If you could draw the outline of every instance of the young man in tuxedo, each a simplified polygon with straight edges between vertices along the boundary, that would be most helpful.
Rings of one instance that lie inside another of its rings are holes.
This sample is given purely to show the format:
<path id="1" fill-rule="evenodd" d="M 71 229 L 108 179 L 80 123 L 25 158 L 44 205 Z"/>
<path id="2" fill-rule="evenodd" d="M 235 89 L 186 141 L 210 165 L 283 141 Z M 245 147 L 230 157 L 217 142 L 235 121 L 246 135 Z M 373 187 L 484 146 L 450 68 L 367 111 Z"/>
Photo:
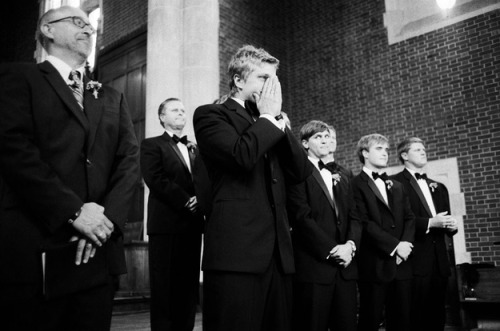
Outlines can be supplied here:
<path id="1" fill-rule="evenodd" d="M 161 103 L 158 110 L 159 119 L 165 130 L 162 135 L 144 140 L 141 145 L 141 170 L 149 191 L 147 232 L 149 237 L 149 262 L 151 289 L 151 330 L 192 330 L 194 326 L 199 287 L 199 270 L 203 221 L 203 215 L 200 211 L 194 182 L 201 176 L 194 162 L 199 162 L 196 145 L 181 134 L 187 121 L 183 102 L 176 98 L 170 98 Z"/>
<path id="2" fill-rule="evenodd" d="M 360 312 L 358 330 L 363 331 L 377 331 L 383 317 L 383 311 L 385 306 L 386 327 L 387 331 L 406 331 L 410 329 L 410 306 L 412 269 L 408 259 L 412 251 L 415 229 L 415 220 L 410 208 L 409 201 L 401 183 L 388 178 L 385 172 L 381 173 L 387 166 L 388 158 L 389 142 L 387 138 L 378 134 L 370 134 L 361 138 L 357 146 L 357 154 L 363 166 L 362 172 L 352 180 L 352 186 L 357 208 L 363 227 L 361 244 L 358 251 L 360 306 Z"/>
<path id="3" fill-rule="evenodd" d="M 415 215 L 416 227 L 414 246 L 411 262 L 413 267 L 413 284 L 411 313 L 412 331 L 434 331 L 443 330 L 445 325 L 445 302 L 448 277 L 451 273 L 447 250 L 446 237 L 452 237 L 457 231 L 457 221 L 451 216 L 448 191 L 446 187 L 440 183 L 428 178 L 424 172 L 427 161 L 426 149 L 422 140 L 416 137 L 403 140 L 396 149 L 400 160 L 405 166 L 405 170 L 392 177 L 397 181 L 401 182 L 409 196 L 411 208 Z"/>
<path id="4" fill-rule="evenodd" d="M 48 54 L 47 61 L 39 64 L 8 64 L 0 67 L 0 228 L 0 318 L 3 330 L 109 330 L 110 326 L 114 289 L 112 276 L 126 272 L 124 251 L 122 242 L 124 226 L 139 177 L 138 146 L 124 96 L 116 90 L 92 81 L 83 75 L 85 62 L 90 54 L 94 31 L 85 12 L 77 8 L 64 6 L 47 12 L 40 19 L 38 29 L 39 40 Z M 48 262 L 55 246 L 69 247 L 69 254 L 53 268 L 47 264 L 47 273 L 60 275 L 62 281 L 47 289 L 45 299 L 43 293 L 43 278 L 41 252 L 46 249 Z M 76 241 L 76 247 L 67 246 L 69 241 Z"/>
<path id="5" fill-rule="evenodd" d="M 337 172 L 344 175 L 344 177 L 350 181 L 354 176 L 351 170 L 344 167 L 335 161 L 334 153 L 335 154 L 337 147 L 337 136 L 335 128 L 330 125 L 328 126 L 329 130 L 330 138 L 329 145 L 329 149 L 328 154 L 324 157 L 321 158 L 326 167 L 332 172 Z"/>
<path id="6" fill-rule="evenodd" d="M 357 264 L 354 258 L 356 249 L 360 244 L 361 226 L 354 203 L 349 180 L 344 173 L 329 170 L 321 160 L 332 150 L 330 132 L 326 123 L 319 121 L 312 121 L 301 127 L 300 136 L 303 146 L 307 152 L 309 160 L 314 167 L 311 175 L 302 183 L 290 186 L 288 192 L 288 209 L 293 229 L 292 236 L 294 247 L 296 270 L 294 282 L 294 316 L 293 330 L 323 331 L 333 330 L 356 331 L 357 297 Z"/>
<path id="7" fill-rule="evenodd" d="M 292 284 L 291 274 L 295 271 L 289 224 L 286 209 L 286 183 L 300 182 L 311 172 L 310 164 L 304 151 L 280 115 L 281 111 L 281 87 L 276 73 L 279 61 L 264 50 L 245 45 L 237 51 L 229 65 L 229 72 L 231 92 L 230 97 L 223 104 L 212 104 L 199 107 L 194 113 L 194 126 L 196 137 L 212 183 L 212 206 L 204 238 L 204 253 L 202 267 L 204 271 L 204 293 L 203 326 L 206 331 L 225 331 L 290 330 Z"/>

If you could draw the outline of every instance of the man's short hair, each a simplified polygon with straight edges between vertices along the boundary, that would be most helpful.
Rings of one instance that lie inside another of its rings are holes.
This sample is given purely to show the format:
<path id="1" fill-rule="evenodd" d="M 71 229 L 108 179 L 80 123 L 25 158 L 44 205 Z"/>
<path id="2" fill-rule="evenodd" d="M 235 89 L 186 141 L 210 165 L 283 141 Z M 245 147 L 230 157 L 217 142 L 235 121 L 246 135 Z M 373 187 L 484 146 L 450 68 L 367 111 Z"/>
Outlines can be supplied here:
<path id="1" fill-rule="evenodd" d="M 389 145 L 389 139 L 382 135 L 375 133 L 373 134 L 365 135 L 358 141 L 357 146 L 357 154 L 360 161 L 363 165 L 365 162 L 365 160 L 363 155 L 363 151 L 369 151 L 369 148 L 373 145 L 379 143 L 385 143 Z"/>
<path id="2" fill-rule="evenodd" d="M 234 76 L 239 75 L 245 81 L 249 74 L 255 70 L 255 67 L 259 66 L 263 63 L 268 63 L 274 65 L 278 70 L 279 64 L 279 60 L 269 54 L 268 52 L 261 48 L 257 48 L 251 45 L 246 45 L 237 50 L 237 51 L 233 56 L 228 66 L 228 73 L 230 81 L 229 84 L 231 97 L 237 92 L 237 90 L 234 81 Z"/>
<path id="3" fill-rule="evenodd" d="M 168 98 L 160 104 L 160 105 L 158 109 L 158 115 L 160 122 L 162 126 L 163 128 L 164 126 L 164 124 L 160 117 L 163 111 L 168 103 L 174 101 L 182 101 L 178 98 L 172 97 L 173 98 Z"/>
<path id="4" fill-rule="evenodd" d="M 308 141 L 310 137 L 311 137 L 317 133 L 327 131 L 329 130 L 329 125 L 324 122 L 317 120 L 311 120 L 311 121 L 302 126 L 300 130 L 300 141 L 304 140 Z"/>
<path id="5" fill-rule="evenodd" d="M 43 48 L 46 49 L 48 41 L 49 40 L 41 30 L 41 28 L 43 25 L 48 23 L 51 19 L 53 15 L 56 11 L 60 9 L 61 8 L 53 8 L 44 13 L 39 19 L 38 21 L 36 35 L 37 40 L 38 40 Z"/>
<path id="6" fill-rule="evenodd" d="M 402 164 L 404 164 L 404 160 L 401 155 L 403 153 L 408 153 L 409 149 L 410 149 L 412 144 L 416 143 L 420 143 L 425 146 L 423 140 L 417 137 L 411 137 L 405 139 L 397 145 L 397 154 L 399 159 Z"/>
<path id="7" fill-rule="evenodd" d="M 332 125 L 328 125 L 328 127 L 329 131 L 335 133 L 336 135 L 336 130 L 335 129 Z"/>

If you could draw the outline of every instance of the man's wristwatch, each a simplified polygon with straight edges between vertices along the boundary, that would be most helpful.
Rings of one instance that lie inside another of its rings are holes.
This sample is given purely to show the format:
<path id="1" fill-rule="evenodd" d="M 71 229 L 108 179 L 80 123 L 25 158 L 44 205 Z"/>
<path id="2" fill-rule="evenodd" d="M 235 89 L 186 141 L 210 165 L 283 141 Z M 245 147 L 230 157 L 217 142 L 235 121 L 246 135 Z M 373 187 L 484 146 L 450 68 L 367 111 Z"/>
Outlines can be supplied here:
<path id="1" fill-rule="evenodd" d="M 80 208 L 73 216 L 68 219 L 68 223 L 71 224 L 79 217 L 82 211 L 82 208 Z"/>

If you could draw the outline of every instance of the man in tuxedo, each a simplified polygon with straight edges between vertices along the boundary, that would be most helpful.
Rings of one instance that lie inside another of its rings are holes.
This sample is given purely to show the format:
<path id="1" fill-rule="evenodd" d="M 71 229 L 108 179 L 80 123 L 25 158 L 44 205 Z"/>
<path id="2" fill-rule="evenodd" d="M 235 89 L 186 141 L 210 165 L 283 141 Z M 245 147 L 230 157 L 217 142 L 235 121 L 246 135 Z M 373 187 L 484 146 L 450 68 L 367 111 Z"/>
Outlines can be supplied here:
<path id="1" fill-rule="evenodd" d="M 286 183 L 299 182 L 307 177 L 311 169 L 306 154 L 281 117 L 281 88 L 276 73 L 279 61 L 264 50 L 245 45 L 236 52 L 229 65 L 231 96 L 222 104 L 212 104 L 199 107 L 194 114 L 195 133 L 213 188 L 212 211 L 207 223 L 204 241 L 204 253 L 202 267 L 204 271 L 204 298 L 203 322 L 205 331 L 244 330 L 289 330 L 291 317 L 291 274 L 295 271 L 289 225 L 286 209 Z"/>
<path id="2" fill-rule="evenodd" d="M 335 128 L 329 124 L 329 133 L 330 137 L 328 154 L 321 158 L 326 167 L 332 172 L 336 172 L 344 175 L 345 179 L 350 181 L 354 176 L 352 170 L 344 167 L 335 161 L 334 153 L 335 154 L 337 147 L 337 137 Z"/>
<path id="3" fill-rule="evenodd" d="M 173 330 L 184 331 L 193 329 L 198 299 L 201 238 L 203 223 L 203 216 L 200 211 L 195 190 L 194 179 L 197 175 L 195 164 L 197 153 L 196 145 L 188 140 L 186 136 L 182 136 L 182 131 L 186 123 L 186 115 L 183 103 L 178 98 L 169 98 L 160 105 L 158 112 L 160 121 L 165 129 L 163 135 L 146 139 L 141 143 L 141 169 L 145 182 L 150 190 L 148 205 L 149 264 L 151 293 L 151 330 Z"/>
<path id="4" fill-rule="evenodd" d="M 307 151 L 309 160 L 314 167 L 311 175 L 302 183 L 290 186 L 288 192 L 288 208 L 293 228 L 292 235 L 295 256 L 296 270 L 294 286 L 294 319 L 293 326 L 294 330 L 322 331 L 333 330 L 356 331 L 357 299 L 357 263 L 353 259 L 357 248 L 360 244 L 361 226 L 354 203 L 349 180 L 345 174 L 329 170 L 321 159 L 327 155 L 331 149 L 330 131 L 326 123 L 319 121 L 312 121 L 301 127 L 300 136 L 303 146 Z"/>
<path id="5" fill-rule="evenodd" d="M 39 22 L 38 37 L 48 54 L 47 61 L 39 64 L 9 64 L 0 66 L 0 220 L 0 313 L 3 330 L 109 330 L 114 290 L 111 276 L 126 272 L 122 239 L 124 226 L 133 194 L 139 178 L 138 159 L 138 146 L 124 96 L 115 90 L 92 81 L 83 75 L 85 62 L 91 51 L 91 39 L 95 32 L 83 10 L 71 7 L 63 7 L 44 13 Z M 94 284 L 88 288 L 73 288 L 71 293 L 60 293 L 58 297 L 44 298 L 41 252 L 52 247 L 65 244 L 75 240 L 73 255 L 57 264 L 71 266 L 61 270 L 49 270 L 60 275 L 66 285 L 81 282 Z M 99 268 L 84 277 L 80 274 L 97 261 L 103 261 Z"/>
<path id="6" fill-rule="evenodd" d="M 405 165 L 405 169 L 392 178 L 402 183 L 408 195 L 412 211 L 415 215 L 416 227 L 414 246 L 411 262 L 413 267 L 412 304 L 411 312 L 412 330 L 417 331 L 436 331 L 444 329 L 445 321 L 445 305 L 446 291 L 448 278 L 451 274 L 445 237 L 454 235 L 457 231 L 457 222 L 450 214 L 449 194 L 446 187 L 442 184 L 428 178 L 424 172 L 427 161 L 426 149 L 422 140 L 416 137 L 403 140 L 398 146 L 397 151 L 400 161 Z"/>
<path id="7" fill-rule="evenodd" d="M 412 251 L 415 229 L 415 217 L 411 211 L 409 201 L 401 183 L 389 179 L 386 174 L 381 172 L 387 166 L 388 158 L 389 142 L 387 138 L 378 134 L 370 134 L 361 138 L 357 146 L 357 154 L 363 166 L 362 171 L 352 181 L 353 192 L 359 214 L 363 227 L 361 244 L 357 253 L 359 271 L 360 311 L 358 330 L 363 331 L 377 330 L 382 320 L 385 305 L 386 329 L 389 331 L 406 331 L 410 329 L 410 306 L 412 269 L 408 259 Z"/>

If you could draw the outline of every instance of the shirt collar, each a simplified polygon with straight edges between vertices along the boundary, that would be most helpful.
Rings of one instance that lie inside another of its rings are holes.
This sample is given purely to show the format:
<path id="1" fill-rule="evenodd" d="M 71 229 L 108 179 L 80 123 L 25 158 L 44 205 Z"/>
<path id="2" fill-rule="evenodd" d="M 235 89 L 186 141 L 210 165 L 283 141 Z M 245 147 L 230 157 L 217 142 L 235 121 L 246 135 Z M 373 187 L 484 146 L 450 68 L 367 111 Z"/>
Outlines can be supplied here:
<path id="1" fill-rule="evenodd" d="M 372 175 L 373 171 L 364 166 L 363 169 L 363 171 L 367 174 L 370 179 L 374 180 Z"/>
<path id="2" fill-rule="evenodd" d="M 244 101 L 235 97 L 231 97 L 231 99 L 232 99 L 242 106 L 244 108 L 245 108 L 245 104 Z"/>
<path id="3" fill-rule="evenodd" d="M 313 156 L 308 155 L 308 158 L 313 165 L 319 170 L 320 170 L 319 167 L 318 163 L 320 160 L 320 159 Z"/>
<path id="4" fill-rule="evenodd" d="M 416 173 L 418 173 L 414 170 L 410 169 L 407 167 L 405 167 L 408 172 L 416 179 L 415 174 Z"/>
<path id="5" fill-rule="evenodd" d="M 82 66 L 78 68 L 74 69 L 72 68 L 66 63 L 62 60 L 52 55 L 48 55 L 46 59 L 49 62 L 53 65 L 60 74 L 65 81 L 69 83 L 69 77 L 70 73 L 72 70 L 76 70 L 80 72 L 81 77 L 83 77 L 84 67 Z"/>

